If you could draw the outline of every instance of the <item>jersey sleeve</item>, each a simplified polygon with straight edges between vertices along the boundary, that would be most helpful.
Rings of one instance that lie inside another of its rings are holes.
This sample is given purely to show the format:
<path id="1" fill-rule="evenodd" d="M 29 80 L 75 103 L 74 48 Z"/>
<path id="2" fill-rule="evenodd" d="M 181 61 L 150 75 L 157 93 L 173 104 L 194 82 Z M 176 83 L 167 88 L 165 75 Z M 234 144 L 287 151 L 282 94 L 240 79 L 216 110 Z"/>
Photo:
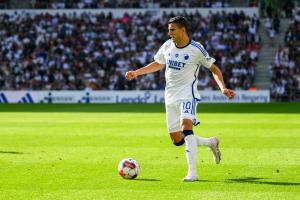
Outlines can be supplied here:
<path id="1" fill-rule="evenodd" d="M 211 66 L 215 61 L 215 59 L 214 58 L 209 56 L 208 54 L 207 56 L 203 56 L 201 60 L 200 59 L 200 64 L 207 68 L 210 68 Z"/>
<path id="2" fill-rule="evenodd" d="M 216 60 L 212 57 L 210 57 L 208 53 L 201 44 L 198 45 L 201 45 L 200 51 L 198 51 L 199 55 L 199 64 L 200 64 L 205 67 L 208 68 L 212 67 L 211 66 L 215 61 Z"/>
<path id="3" fill-rule="evenodd" d="M 166 64 L 166 62 L 164 54 L 166 46 L 168 42 L 168 41 L 163 44 L 155 55 L 154 58 L 154 60 L 160 64 Z"/>

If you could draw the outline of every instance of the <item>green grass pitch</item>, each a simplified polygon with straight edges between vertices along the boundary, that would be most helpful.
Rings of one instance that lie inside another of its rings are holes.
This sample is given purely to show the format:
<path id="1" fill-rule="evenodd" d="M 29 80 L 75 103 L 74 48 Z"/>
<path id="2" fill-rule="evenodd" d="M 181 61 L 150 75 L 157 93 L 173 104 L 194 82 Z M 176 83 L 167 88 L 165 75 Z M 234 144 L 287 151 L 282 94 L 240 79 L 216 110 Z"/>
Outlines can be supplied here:
<path id="1" fill-rule="evenodd" d="M 283 199 L 291 200 L 300 198 L 300 103 L 287 104 L 198 104 L 198 114 L 201 124 L 194 129 L 195 133 L 204 137 L 217 136 L 221 139 L 222 160 L 220 165 L 214 164 L 209 150 L 203 147 L 198 147 L 198 173 L 200 181 L 190 183 L 182 182 L 182 178 L 186 175 L 186 164 L 184 147 L 177 147 L 173 146 L 166 130 L 164 105 L 129 105 L 125 104 L 107 105 L 84 104 L 78 105 L 23 105 L 19 104 L 7 105 L 0 105 L 0 200 L 46 200 L 61 199 L 65 200 L 128 199 L 154 200 L 159 199 L 191 199 L 222 200 L 235 199 L 239 200 L 250 199 L 268 199 L 272 200 Z M 138 161 L 141 167 L 141 172 L 137 180 L 124 180 L 117 174 L 117 165 L 120 160 L 127 157 L 132 157 Z"/>

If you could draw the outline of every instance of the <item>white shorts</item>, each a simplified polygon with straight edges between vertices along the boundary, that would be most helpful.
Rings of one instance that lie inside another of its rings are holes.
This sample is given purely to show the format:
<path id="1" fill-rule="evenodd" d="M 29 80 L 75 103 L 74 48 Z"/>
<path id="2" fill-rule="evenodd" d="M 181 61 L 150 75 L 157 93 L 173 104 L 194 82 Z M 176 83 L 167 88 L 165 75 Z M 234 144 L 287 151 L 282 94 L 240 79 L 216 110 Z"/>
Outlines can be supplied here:
<path id="1" fill-rule="evenodd" d="M 194 125 L 196 126 L 200 123 L 198 119 L 196 117 L 197 106 L 197 102 L 194 98 L 194 100 L 186 100 L 176 101 L 175 103 L 171 104 L 167 104 L 165 105 L 166 109 L 167 129 L 168 128 L 169 133 L 180 131 L 181 131 L 181 120 L 184 119 L 188 119 L 192 120 Z"/>

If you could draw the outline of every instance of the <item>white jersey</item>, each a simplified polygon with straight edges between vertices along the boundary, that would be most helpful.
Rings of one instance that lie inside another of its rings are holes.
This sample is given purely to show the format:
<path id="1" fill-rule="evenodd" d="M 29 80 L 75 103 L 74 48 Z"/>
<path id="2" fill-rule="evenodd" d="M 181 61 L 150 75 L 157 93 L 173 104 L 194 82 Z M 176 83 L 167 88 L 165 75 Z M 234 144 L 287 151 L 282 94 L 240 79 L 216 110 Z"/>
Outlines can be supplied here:
<path id="1" fill-rule="evenodd" d="M 200 96 L 197 88 L 198 80 L 198 74 L 200 66 L 203 66 L 209 69 L 216 60 L 210 56 L 200 43 L 191 40 L 188 45 L 182 48 L 176 47 L 173 41 L 170 39 L 164 43 L 154 57 L 155 61 L 161 64 L 165 64 L 166 66 L 165 76 L 166 80 L 165 96 L 165 100 L 166 104 L 170 104 L 180 100 L 194 99 L 198 101 L 200 100 Z"/>

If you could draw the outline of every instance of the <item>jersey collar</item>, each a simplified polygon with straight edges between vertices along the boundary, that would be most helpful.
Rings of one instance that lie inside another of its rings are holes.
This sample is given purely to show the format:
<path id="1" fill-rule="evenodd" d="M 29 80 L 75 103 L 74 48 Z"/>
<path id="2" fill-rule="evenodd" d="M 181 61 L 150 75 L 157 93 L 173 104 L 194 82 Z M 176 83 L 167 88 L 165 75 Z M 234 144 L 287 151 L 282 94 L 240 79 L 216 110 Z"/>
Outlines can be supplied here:
<path id="1" fill-rule="evenodd" d="M 189 41 L 185 46 L 181 47 L 176 46 L 175 42 L 174 45 L 177 47 L 175 48 L 182 49 L 186 47 L 191 43 L 191 39 L 189 39 Z"/>

